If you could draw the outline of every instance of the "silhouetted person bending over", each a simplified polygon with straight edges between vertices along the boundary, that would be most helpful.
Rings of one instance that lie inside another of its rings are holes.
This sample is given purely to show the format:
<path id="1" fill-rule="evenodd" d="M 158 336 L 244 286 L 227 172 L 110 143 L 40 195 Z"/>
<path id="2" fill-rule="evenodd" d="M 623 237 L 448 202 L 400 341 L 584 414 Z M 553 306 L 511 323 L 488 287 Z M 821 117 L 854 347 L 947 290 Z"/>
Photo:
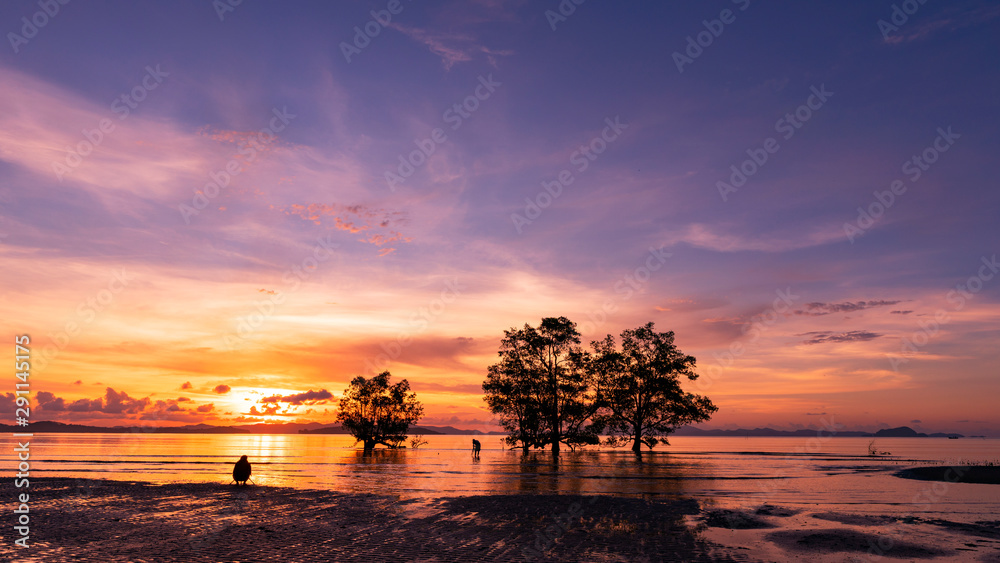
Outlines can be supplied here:
<path id="1" fill-rule="evenodd" d="M 473 447 L 472 449 L 474 458 L 478 458 L 480 454 L 481 447 L 481 443 L 476 439 L 472 440 Z"/>
<path id="2" fill-rule="evenodd" d="M 239 484 L 245 485 L 247 480 L 250 478 L 252 470 L 250 462 L 247 460 L 247 456 L 243 455 L 235 464 L 233 471 L 233 479 Z"/>

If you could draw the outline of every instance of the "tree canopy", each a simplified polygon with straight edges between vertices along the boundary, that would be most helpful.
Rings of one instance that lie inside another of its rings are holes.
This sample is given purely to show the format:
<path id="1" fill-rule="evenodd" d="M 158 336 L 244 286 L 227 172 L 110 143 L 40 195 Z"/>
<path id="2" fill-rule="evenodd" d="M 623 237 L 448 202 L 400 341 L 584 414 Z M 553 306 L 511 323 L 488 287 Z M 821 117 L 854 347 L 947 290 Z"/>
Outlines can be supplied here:
<path id="1" fill-rule="evenodd" d="M 543 319 L 537 328 L 526 324 L 520 329 L 512 328 L 506 331 L 498 352 L 501 360 L 488 368 L 487 378 L 483 385 L 485 400 L 490 410 L 499 417 L 500 424 L 508 431 L 507 444 L 524 448 L 552 446 L 552 452 L 558 452 L 562 443 L 571 446 L 597 443 L 598 437 L 589 419 L 597 407 L 592 373 L 587 368 L 587 354 L 582 351 L 576 325 L 565 317 Z"/>
<path id="2" fill-rule="evenodd" d="M 378 443 L 394 449 L 405 440 L 410 425 L 416 423 L 423 414 L 423 406 L 416 399 L 416 395 L 410 391 L 409 383 L 405 378 L 393 385 L 389 385 L 390 373 L 385 371 L 369 379 L 359 376 L 353 379 L 340 401 L 337 419 L 359 442 L 363 442 L 365 451 L 371 451 Z"/>
<path id="3" fill-rule="evenodd" d="M 656 333 L 653 323 L 621 332 L 622 348 L 618 350 L 613 336 L 609 335 L 602 341 L 592 343 L 593 353 L 582 350 L 575 323 L 564 317 L 546 317 L 537 328 L 526 324 L 523 328 L 506 330 L 498 351 L 499 361 L 489 367 L 483 386 L 487 406 L 507 432 L 506 444 L 524 449 L 551 447 L 557 454 L 562 443 L 571 446 L 599 443 L 599 433 L 606 433 L 609 445 L 622 445 L 632 442 L 632 450 L 639 452 L 643 444 L 651 448 L 660 443 L 667 443 L 666 436 L 681 425 L 708 420 L 718 408 L 706 397 L 686 392 L 681 387 L 681 379 L 696 380 L 695 358 L 682 353 L 675 345 L 673 332 Z"/>
<path id="4" fill-rule="evenodd" d="M 633 450 L 639 452 L 643 443 L 651 448 L 660 443 L 667 443 L 666 436 L 679 426 L 690 423 L 706 421 L 718 408 L 706 397 L 686 392 L 680 386 L 681 377 L 694 381 L 698 376 L 694 371 L 696 358 L 683 354 L 675 345 L 673 332 L 658 333 L 651 322 L 638 328 L 625 330 L 621 333 L 622 346 L 620 351 L 616 349 L 614 338 L 609 335 L 602 341 L 593 343 L 595 357 L 592 363 L 601 391 L 599 420 L 602 427 L 609 435 L 606 441 L 613 445 L 623 445 L 631 441 Z"/>

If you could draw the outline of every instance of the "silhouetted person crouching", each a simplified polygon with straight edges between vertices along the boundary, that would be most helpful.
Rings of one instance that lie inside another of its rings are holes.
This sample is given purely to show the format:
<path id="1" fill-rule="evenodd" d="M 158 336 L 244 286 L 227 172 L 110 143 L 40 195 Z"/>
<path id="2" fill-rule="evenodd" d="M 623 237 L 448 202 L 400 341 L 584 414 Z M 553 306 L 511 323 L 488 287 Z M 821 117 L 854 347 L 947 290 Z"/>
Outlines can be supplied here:
<path id="1" fill-rule="evenodd" d="M 473 456 L 474 458 L 478 458 L 480 454 L 481 447 L 481 443 L 476 439 L 472 439 L 473 447 Z"/>
<path id="2" fill-rule="evenodd" d="M 243 455 L 235 464 L 233 471 L 233 480 L 237 482 L 237 484 L 241 484 L 245 485 L 247 480 L 250 478 L 252 470 L 250 462 L 247 460 L 247 456 Z"/>

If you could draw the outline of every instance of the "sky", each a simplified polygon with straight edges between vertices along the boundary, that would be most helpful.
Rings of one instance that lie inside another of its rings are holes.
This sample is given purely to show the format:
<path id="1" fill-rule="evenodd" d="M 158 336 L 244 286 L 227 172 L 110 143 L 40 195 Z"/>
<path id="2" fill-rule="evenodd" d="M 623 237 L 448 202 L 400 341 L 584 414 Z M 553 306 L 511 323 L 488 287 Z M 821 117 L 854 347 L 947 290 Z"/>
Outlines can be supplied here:
<path id="1" fill-rule="evenodd" d="M 337 401 L 353 377 L 386 371 L 407 380 L 425 406 L 424 424 L 496 429 L 480 388 L 505 330 L 560 315 L 577 322 L 584 344 L 650 322 L 698 360 L 699 380 L 684 385 L 720 406 L 707 428 L 829 426 L 867 430 L 906 425 L 922 430 L 1000 436 L 998 342 L 1000 335 L 1000 193 L 996 173 L 1000 119 L 1000 6 L 988 1 L 703 2 L 411 1 L 312 2 L 214 1 L 62 3 L 16 0 L 0 5 L 0 187 L 0 320 L 8 337 L 31 336 L 33 419 L 102 425 L 334 421 Z M 8 392 L 0 411 L 13 418 L 13 395 Z"/>

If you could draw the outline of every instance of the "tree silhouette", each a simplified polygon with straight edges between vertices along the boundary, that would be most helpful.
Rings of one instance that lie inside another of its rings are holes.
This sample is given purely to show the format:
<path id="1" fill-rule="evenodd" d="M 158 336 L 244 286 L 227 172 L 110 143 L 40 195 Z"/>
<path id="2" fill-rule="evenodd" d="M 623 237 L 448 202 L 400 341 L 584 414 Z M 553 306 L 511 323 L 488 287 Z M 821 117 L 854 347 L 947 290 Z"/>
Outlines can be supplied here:
<path id="1" fill-rule="evenodd" d="M 553 452 L 558 453 L 562 442 L 570 446 L 598 443 L 597 435 L 589 421 L 597 406 L 593 378 L 587 367 L 587 355 L 579 347 L 580 339 L 575 324 L 564 317 L 554 318 L 544 318 L 537 329 L 526 324 L 523 328 L 506 330 L 498 352 L 501 361 L 489 367 L 487 378 L 483 383 L 484 399 L 508 434 L 505 441 L 512 446 L 519 446 L 526 452 L 529 447 L 544 447 L 550 444 Z"/>
<path id="2" fill-rule="evenodd" d="M 371 451 L 378 443 L 395 449 L 405 440 L 409 426 L 417 422 L 423 413 L 423 407 L 416 399 L 415 393 L 410 392 L 409 382 L 405 378 L 394 385 L 389 385 L 390 373 L 385 371 L 369 379 L 359 376 L 352 380 L 340 401 L 337 419 L 359 442 L 363 442 L 365 451 Z"/>
<path id="3" fill-rule="evenodd" d="M 685 355 L 674 345 L 674 332 L 656 333 L 651 322 L 638 328 L 622 331 L 622 351 L 616 350 L 614 337 L 609 335 L 602 341 L 592 343 L 595 353 L 591 366 L 599 383 L 601 408 L 597 418 L 598 424 L 610 435 L 606 442 L 612 445 L 623 445 L 631 441 L 633 451 L 639 452 L 643 443 L 652 449 L 658 443 L 668 443 L 666 437 L 680 425 L 708 420 L 718 408 L 706 397 L 685 392 L 680 385 L 680 377 L 695 380 L 698 376 L 694 371 L 696 358 Z"/>

